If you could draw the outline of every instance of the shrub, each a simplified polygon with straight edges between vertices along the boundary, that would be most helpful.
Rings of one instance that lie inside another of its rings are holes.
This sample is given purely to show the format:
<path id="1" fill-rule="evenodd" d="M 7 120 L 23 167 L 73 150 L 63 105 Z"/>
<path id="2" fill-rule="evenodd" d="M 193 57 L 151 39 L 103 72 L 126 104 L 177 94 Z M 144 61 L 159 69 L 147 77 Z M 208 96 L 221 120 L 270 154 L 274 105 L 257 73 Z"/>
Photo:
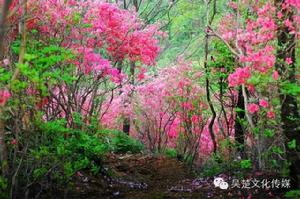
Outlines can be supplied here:
<path id="1" fill-rule="evenodd" d="M 143 151 L 144 149 L 144 145 L 139 141 L 134 139 L 122 132 L 115 130 L 105 130 L 106 135 L 109 140 L 110 150 L 119 153 L 124 153 L 128 152 L 133 153 L 138 153 Z"/>

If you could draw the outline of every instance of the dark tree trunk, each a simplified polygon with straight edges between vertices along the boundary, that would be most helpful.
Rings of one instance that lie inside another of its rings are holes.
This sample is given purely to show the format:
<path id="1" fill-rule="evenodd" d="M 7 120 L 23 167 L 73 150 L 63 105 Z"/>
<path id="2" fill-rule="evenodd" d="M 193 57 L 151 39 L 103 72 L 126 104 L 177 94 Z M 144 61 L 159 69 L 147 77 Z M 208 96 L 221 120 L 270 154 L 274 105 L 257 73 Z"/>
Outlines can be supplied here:
<path id="1" fill-rule="evenodd" d="M 300 168 L 299 170 L 300 163 L 300 159 L 299 148 L 300 142 L 299 115 L 297 103 L 296 96 L 290 94 L 286 94 L 282 92 L 282 88 L 279 88 L 281 104 L 281 119 L 283 132 L 286 137 L 285 143 L 287 151 L 287 160 L 291 163 L 289 169 L 292 187 L 293 189 L 300 188 Z M 278 24 L 279 26 L 277 33 L 278 44 L 277 53 L 277 59 L 276 68 L 282 77 L 282 81 L 285 81 L 289 83 L 296 83 L 295 72 L 295 68 L 296 56 L 295 49 L 296 39 L 294 34 L 289 34 L 289 30 L 286 26 Z M 294 13 L 285 10 L 283 14 L 289 19 L 292 20 Z M 281 10 L 283 1 L 281 0 L 275 0 L 276 5 L 279 11 Z M 284 60 L 288 57 L 292 59 L 293 63 L 288 66 L 284 64 Z M 292 141 L 296 141 L 296 148 L 289 148 L 288 143 Z"/>
<path id="2" fill-rule="evenodd" d="M 208 60 L 209 48 L 208 50 L 209 39 L 208 34 L 206 34 L 205 39 L 205 58 L 204 65 L 206 76 L 205 80 L 206 84 L 206 88 L 205 86 L 206 92 L 206 98 L 209 105 L 210 109 L 212 113 L 212 116 L 208 126 L 209 131 L 213 144 L 213 152 L 216 153 L 217 151 L 217 143 L 215 133 L 213 127 L 216 117 L 216 112 L 213 105 L 210 94 L 210 83 L 208 75 L 209 71 L 208 64 Z"/>
<path id="3" fill-rule="evenodd" d="M 245 118 L 245 113 L 244 98 L 242 93 L 242 89 L 240 87 L 238 93 L 237 109 L 238 109 L 235 122 L 235 141 L 240 145 L 239 148 L 238 152 L 240 153 L 242 159 L 243 157 L 244 159 L 244 131 L 242 123 L 242 119 L 243 121 Z"/>
<path id="4" fill-rule="evenodd" d="M 126 117 L 125 119 L 124 117 L 123 126 L 123 132 L 129 135 L 130 129 L 130 117 Z M 130 84 L 133 85 L 134 85 L 134 80 L 135 68 L 135 64 L 136 63 L 132 62 L 130 64 Z M 128 97 L 129 103 L 130 105 L 131 101 L 132 93 L 130 93 Z"/>
<path id="5" fill-rule="evenodd" d="M 129 118 L 125 118 L 123 122 L 123 132 L 127 134 L 128 135 L 129 135 L 130 129 L 130 122 Z"/>
<path id="6" fill-rule="evenodd" d="M 0 109 L 0 168 L 2 172 L 2 175 L 6 176 L 8 174 L 7 157 L 7 147 L 5 141 L 5 119 L 1 117 L 3 117 L 4 110 L 1 106 Z M 11 2 L 11 0 L 5 0 L 1 11 L 0 18 L 0 60 L 2 60 L 4 55 L 4 44 L 3 46 L 5 33 L 6 24 L 6 20 L 8 12 Z"/>
<path id="7" fill-rule="evenodd" d="M 127 134 L 128 135 L 129 135 L 130 129 L 130 117 L 128 117 L 126 116 L 123 121 L 123 132 Z M 136 63 L 132 62 L 130 64 L 130 84 L 133 85 L 134 85 L 134 80 L 135 68 L 135 64 Z M 135 11 L 138 12 L 139 8 L 138 2 L 137 0 L 133 0 L 133 4 L 135 8 Z M 126 0 L 124 0 L 124 9 L 127 9 L 128 8 L 126 4 Z M 131 103 L 131 95 L 130 93 L 128 97 L 129 103 Z"/>

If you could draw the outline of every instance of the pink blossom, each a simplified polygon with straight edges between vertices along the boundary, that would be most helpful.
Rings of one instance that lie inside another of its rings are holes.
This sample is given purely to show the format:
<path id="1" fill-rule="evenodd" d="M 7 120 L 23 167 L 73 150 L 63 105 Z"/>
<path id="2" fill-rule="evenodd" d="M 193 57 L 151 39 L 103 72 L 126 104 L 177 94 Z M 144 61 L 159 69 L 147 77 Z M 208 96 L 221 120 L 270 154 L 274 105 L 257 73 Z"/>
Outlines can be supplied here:
<path id="1" fill-rule="evenodd" d="M 5 105 L 7 101 L 11 96 L 10 92 L 7 90 L 0 90 L 0 106 L 4 106 Z"/>
<path id="2" fill-rule="evenodd" d="M 279 11 L 277 14 L 278 19 L 281 19 L 283 16 L 282 12 Z"/>
<path id="3" fill-rule="evenodd" d="M 109 70 L 109 74 L 112 76 L 117 77 L 120 75 L 120 71 L 119 73 L 118 69 L 113 68 Z"/>
<path id="4" fill-rule="evenodd" d="M 229 85 L 230 86 L 235 87 L 233 86 L 238 86 L 242 84 L 246 83 L 246 82 L 250 77 L 251 76 L 249 67 L 244 67 L 246 68 L 237 68 L 235 72 L 229 75 L 228 79 Z"/>
<path id="5" fill-rule="evenodd" d="M 145 78 L 145 74 L 143 73 L 139 73 L 137 77 L 138 80 L 140 81 L 144 79 Z"/>
<path id="6" fill-rule="evenodd" d="M 140 68 L 140 72 L 137 77 L 137 78 L 139 81 L 144 79 L 145 78 L 145 74 L 146 70 L 147 69 L 143 68 L 141 70 Z"/>
<path id="7" fill-rule="evenodd" d="M 272 76 L 275 81 L 278 80 L 279 76 L 278 72 L 275 70 L 272 75 Z"/>
<path id="8" fill-rule="evenodd" d="M 275 119 L 275 113 L 272 111 L 268 111 L 267 113 L 267 117 L 270 119 Z"/>
<path id="9" fill-rule="evenodd" d="M 182 102 L 181 105 L 181 107 L 185 109 L 190 109 L 191 111 L 194 107 L 192 103 L 188 102 Z"/>
<path id="10" fill-rule="evenodd" d="M 197 123 L 198 121 L 198 116 L 197 115 L 193 115 L 192 118 L 191 118 L 193 123 Z"/>
<path id="11" fill-rule="evenodd" d="M 262 99 L 259 101 L 259 105 L 262 107 L 267 108 L 269 104 L 268 103 L 266 100 Z"/>
<path id="12" fill-rule="evenodd" d="M 18 144 L 17 143 L 17 141 L 18 140 L 15 139 L 11 140 L 11 144 L 14 145 Z"/>
<path id="13" fill-rule="evenodd" d="M 289 57 L 288 56 L 285 60 L 286 63 L 290 65 L 291 64 L 293 63 L 292 58 Z"/>
<path id="14" fill-rule="evenodd" d="M 254 85 L 250 84 L 247 86 L 247 87 L 250 92 L 253 93 L 255 92 L 255 88 Z"/>
<path id="15" fill-rule="evenodd" d="M 10 63 L 9 59 L 4 59 L 3 62 L 5 66 L 9 65 Z"/>
<path id="16" fill-rule="evenodd" d="M 257 104 L 252 103 L 248 104 L 248 107 L 247 108 L 250 113 L 253 114 L 259 111 L 259 106 Z"/>
<path id="17" fill-rule="evenodd" d="M 170 130 L 168 132 L 168 136 L 171 138 L 177 138 L 178 136 L 179 135 L 177 130 L 180 124 L 180 119 L 178 118 L 176 118 L 173 122 L 171 126 L 170 125 Z"/>
<path id="18" fill-rule="evenodd" d="M 230 7 L 236 10 L 237 8 L 237 4 L 235 2 L 231 1 L 230 3 L 229 1 L 229 7 Z"/>
<path id="19" fill-rule="evenodd" d="M 295 29 L 292 23 L 289 19 L 286 19 L 284 22 L 285 26 L 289 28 L 290 31 L 296 30 Z"/>
<path id="20" fill-rule="evenodd" d="M 286 0 L 285 3 L 286 8 L 287 6 L 291 6 L 295 7 L 299 12 L 300 8 L 300 1 L 298 0 Z"/>

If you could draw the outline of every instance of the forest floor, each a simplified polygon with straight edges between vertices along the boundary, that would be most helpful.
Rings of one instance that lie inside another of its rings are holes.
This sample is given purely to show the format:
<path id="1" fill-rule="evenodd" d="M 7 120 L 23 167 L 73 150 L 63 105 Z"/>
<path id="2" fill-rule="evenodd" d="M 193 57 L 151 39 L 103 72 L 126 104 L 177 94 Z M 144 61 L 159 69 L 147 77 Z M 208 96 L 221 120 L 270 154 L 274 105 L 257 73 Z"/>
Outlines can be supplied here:
<path id="1" fill-rule="evenodd" d="M 138 154 L 117 154 L 109 153 L 104 160 L 105 173 L 97 177 L 83 171 L 77 173 L 74 179 L 74 190 L 69 191 L 67 198 L 77 199 L 81 198 L 88 199 L 122 198 L 135 199 L 149 199 L 176 198 L 180 199 L 187 198 L 243 198 L 247 199 L 256 198 L 282 198 L 280 191 L 264 190 L 250 190 L 234 189 L 230 188 L 226 190 L 215 187 L 213 183 L 214 177 L 198 178 L 193 174 L 189 170 L 185 164 L 175 159 L 169 157 Z M 226 175 L 223 173 L 224 179 L 226 179 Z"/>

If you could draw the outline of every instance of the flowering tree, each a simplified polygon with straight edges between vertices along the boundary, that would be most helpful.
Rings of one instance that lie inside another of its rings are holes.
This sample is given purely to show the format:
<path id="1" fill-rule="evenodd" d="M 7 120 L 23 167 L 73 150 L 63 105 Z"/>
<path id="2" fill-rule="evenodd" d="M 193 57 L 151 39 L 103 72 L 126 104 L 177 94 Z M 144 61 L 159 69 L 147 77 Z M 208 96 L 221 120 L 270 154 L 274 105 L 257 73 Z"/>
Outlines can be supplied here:
<path id="1" fill-rule="evenodd" d="M 292 121 L 287 122 L 286 117 L 299 118 L 297 108 L 289 111 L 285 105 L 281 106 L 276 99 L 280 98 L 290 99 L 289 103 L 282 104 L 293 104 L 293 107 L 297 107 L 296 101 L 292 94 L 284 94 L 282 86 L 289 81 L 290 83 L 294 82 L 294 74 L 295 70 L 293 65 L 295 53 L 295 49 L 291 43 L 298 37 L 299 17 L 295 13 L 299 13 L 299 4 L 295 1 L 278 1 L 275 6 L 271 1 L 263 2 L 256 2 L 252 4 L 252 1 L 239 1 L 229 3 L 234 13 L 226 16 L 219 27 L 218 33 L 210 29 L 212 34 L 223 41 L 237 59 L 235 71 L 229 75 L 228 80 L 229 86 L 236 87 L 241 87 L 246 116 L 249 126 L 249 131 L 257 134 L 256 138 L 258 157 L 258 163 L 260 168 L 265 167 L 261 157 L 265 150 L 266 143 L 267 141 L 263 138 L 271 136 L 275 133 L 281 137 L 280 135 L 286 135 L 290 141 L 294 139 L 290 132 L 296 132 L 294 127 L 289 128 L 287 123 L 292 124 Z M 281 120 L 283 123 L 284 134 L 280 134 L 280 131 L 275 132 L 274 127 L 278 129 L 280 124 L 276 113 L 281 112 Z M 244 17 L 243 12 L 251 8 L 250 16 Z M 277 139 L 273 143 L 281 144 L 283 140 Z M 290 71 L 294 71 L 292 76 Z M 264 131 L 264 136 L 260 135 Z M 293 116 L 289 115 L 293 112 Z"/>
<path id="2" fill-rule="evenodd" d="M 1 116 L 12 114 L 16 119 L 12 122 L 5 123 L 5 117 L 1 118 L 1 156 L 1 162 L 7 162 L 5 135 L 5 127 L 12 124 L 16 130 L 14 134 L 14 151 L 16 155 L 20 147 L 19 138 L 20 132 L 27 131 L 32 127 L 34 121 L 41 117 L 44 121 L 50 121 L 59 118 L 66 118 L 68 127 L 81 128 L 77 119 L 79 115 L 88 125 L 94 117 L 102 117 L 105 112 L 104 105 L 105 98 L 113 97 L 113 92 L 128 80 L 126 72 L 129 63 L 135 63 L 141 65 L 149 66 L 154 64 L 159 51 L 158 40 L 160 33 L 157 25 L 146 25 L 131 11 L 120 9 L 117 4 L 106 3 L 102 1 L 67 1 L 61 0 L 29 1 L 13 1 L 10 7 L 6 4 L 4 8 L 9 7 L 9 11 L 6 18 L 10 28 L 1 31 L 6 32 L 4 40 L 8 47 L 4 50 L 1 66 L 0 98 Z M 21 39 L 17 36 L 20 31 Z M 44 112 L 41 116 L 40 111 Z"/>
<path id="3" fill-rule="evenodd" d="M 150 151 L 164 151 L 167 147 L 176 148 L 179 154 L 183 156 L 185 160 L 193 162 L 201 156 L 206 158 L 213 150 L 213 145 L 208 128 L 210 117 L 204 91 L 199 85 L 199 81 L 203 78 L 202 72 L 199 72 L 198 69 L 194 69 L 191 63 L 180 60 L 177 64 L 159 71 L 157 76 L 148 75 L 138 84 L 134 88 L 131 86 L 123 87 L 121 95 L 115 98 L 111 103 L 114 108 L 109 110 L 100 121 L 105 125 L 111 128 L 117 128 L 122 129 L 120 121 L 120 117 L 125 113 L 132 118 L 132 127 L 130 134 L 144 142 Z M 223 127 L 229 119 L 232 121 L 231 117 L 225 119 L 221 114 L 218 118 L 219 123 L 214 124 L 214 129 L 218 142 L 233 135 L 233 123 L 229 124 L 228 129 Z M 132 97 L 132 103 L 124 109 L 122 109 L 122 98 L 127 95 L 134 90 Z"/>

